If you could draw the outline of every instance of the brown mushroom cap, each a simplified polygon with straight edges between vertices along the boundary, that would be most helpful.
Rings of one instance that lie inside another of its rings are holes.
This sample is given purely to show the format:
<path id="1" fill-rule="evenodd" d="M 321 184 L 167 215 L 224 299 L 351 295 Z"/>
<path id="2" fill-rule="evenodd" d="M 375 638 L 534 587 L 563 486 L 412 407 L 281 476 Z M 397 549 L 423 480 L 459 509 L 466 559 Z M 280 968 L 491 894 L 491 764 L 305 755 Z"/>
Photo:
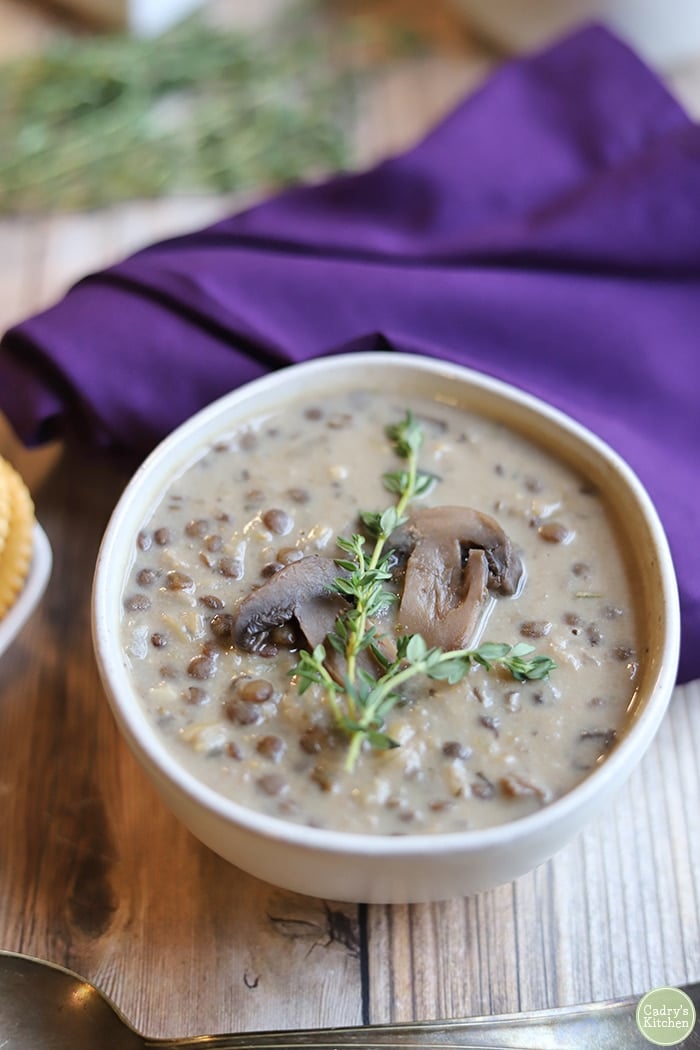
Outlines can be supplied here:
<path id="1" fill-rule="evenodd" d="M 331 614 L 333 622 L 347 603 L 333 592 L 333 582 L 344 573 L 332 559 L 316 555 L 310 555 L 288 565 L 267 580 L 265 584 L 253 591 L 241 602 L 235 615 L 232 635 L 234 643 L 244 650 L 270 656 L 276 655 L 277 647 L 270 639 L 270 632 L 295 618 L 301 625 L 305 621 L 311 633 L 316 633 L 312 611 L 314 603 L 324 611 L 323 622 L 327 625 Z"/>

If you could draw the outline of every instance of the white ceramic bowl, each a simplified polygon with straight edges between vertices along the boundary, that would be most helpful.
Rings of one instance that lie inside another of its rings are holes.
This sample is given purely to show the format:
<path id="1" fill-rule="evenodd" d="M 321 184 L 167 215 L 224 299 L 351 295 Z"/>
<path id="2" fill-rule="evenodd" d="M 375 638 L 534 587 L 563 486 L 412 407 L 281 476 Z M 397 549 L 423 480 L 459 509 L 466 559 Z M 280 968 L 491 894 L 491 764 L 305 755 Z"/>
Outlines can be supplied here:
<path id="1" fill-rule="evenodd" d="M 201 411 L 171 434 L 143 463 L 124 492 L 111 518 L 98 556 L 93 593 L 93 638 L 100 671 L 116 719 L 132 750 L 170 808 L 201 841 L 234 864 L 261 879 L 309 895 L 355 902 L 421 902 L 469 894 L 512 880 L 551 856 L 608 802 L 646 752 L 664 715 L 675 682 L 679 644 L 679 617 L 677 591 L 669 549 L 656 512 L 635 474 L 609 447 L 572 420 L 527 394 L 470 370 L 410 355 L 376 353 L 333 357 L 286 369 L 235 391 Z M 437 835 L 378 836 L 330 831 L 290 823 L 246 809 L 206 786 L 180 766 L 154 730 L 132 687 L 120 641 L 122 586 L 132 555 L 135 537 L 169 479 L 193 458 L 193 453 L 235 423 L 271 409 L 298 395 L 319 398 L 325 389 L 359 378 L 370 387 L 447 397 L 498 418 L 550 448 L 585 472 L 616 505 L 641 586 L 639 617 L 649 650 L 640 672 L 638 700 L 630 726 L 606 760 L 574 790 L 528 817 L 492 828 Z"/>

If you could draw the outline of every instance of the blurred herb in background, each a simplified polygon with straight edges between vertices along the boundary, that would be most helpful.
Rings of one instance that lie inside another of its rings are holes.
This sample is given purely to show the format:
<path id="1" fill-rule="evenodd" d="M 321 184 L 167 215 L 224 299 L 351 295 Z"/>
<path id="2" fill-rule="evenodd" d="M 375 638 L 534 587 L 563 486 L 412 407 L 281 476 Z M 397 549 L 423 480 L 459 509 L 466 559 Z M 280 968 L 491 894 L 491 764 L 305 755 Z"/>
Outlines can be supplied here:
<path id="1" fill-rule="evenodd" d="M 303 17 L 254 36 L 213 26 L 195 17 L 154 40 L 122 36 L 63 39 L 42 54 L 0 65 L 0 212 L 86 210 L 126 200 L 184 193 L 226 193 L 253 187 L 272 188 L 347 165 L 351 159 L 348 132 L 353 94 L 350 74 L 334 69 L 322 34 L 310 34 Z"/>

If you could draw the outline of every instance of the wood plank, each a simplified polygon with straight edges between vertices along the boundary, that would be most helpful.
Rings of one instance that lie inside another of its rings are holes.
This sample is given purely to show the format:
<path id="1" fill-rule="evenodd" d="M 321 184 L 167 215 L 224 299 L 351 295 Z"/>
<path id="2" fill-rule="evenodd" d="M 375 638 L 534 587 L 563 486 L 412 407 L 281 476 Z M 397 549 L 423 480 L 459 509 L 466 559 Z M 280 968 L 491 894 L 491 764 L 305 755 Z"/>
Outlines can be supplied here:
<path id="1" fill-rule="evenodd" d="M 37 510 L 57 554 L 53 577 L 42 605 L 2 661 L 0 677 L 0 876 L 0 947 L 50 958 L 97 981 L 137 1026 L 153 1036 L 195 1035 L 202 1032 L 359 1023 L 361 1019 L 358 909 L 284 893 L 244 875 L 199 844 L 164 808 L 120 738 L 98 679 L 90 641 L 90 582 L 101 532 L 130 469 L 68 448 L 37 494 Z"/>
<path id="2" fill-rule="evenodd" d="M 548 863 L 513 883 L 471 899 L 400 908 L 370 907 L 368 918 L 369 1015 L 374 1022 L 533 1009 L 645 992 L 652 987 L 700 979 L 700 781 L 697 758 L 700 741 L 700 682 L 676 688 L 668 714 L 652 747 L 608 811 Z"/>

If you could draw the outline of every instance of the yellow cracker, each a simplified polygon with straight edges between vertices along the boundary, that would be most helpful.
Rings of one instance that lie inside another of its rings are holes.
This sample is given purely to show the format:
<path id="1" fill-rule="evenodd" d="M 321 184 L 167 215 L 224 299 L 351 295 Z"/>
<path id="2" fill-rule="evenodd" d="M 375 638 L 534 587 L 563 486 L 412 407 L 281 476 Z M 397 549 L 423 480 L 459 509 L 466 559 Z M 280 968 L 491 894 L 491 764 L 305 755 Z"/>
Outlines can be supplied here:
<path id="1" fill-rule="evenodd" d="M 7 472 L 11 469 L 6 461 L 0 455 L 0 554 L 1 556 L 9 528 L 10 501 L 7 478 Z"/>
<path id="2" fill-rule="evenodd" d="M 19 474 L 6 462 L 2 465 L 9 501 L 8 528 L 3 548 L 0 552 L 0 619 L 4 616 L 16 599 L 25 583 L 31 563 L 33 541 L 34 507 L 30 493 Z"/>

